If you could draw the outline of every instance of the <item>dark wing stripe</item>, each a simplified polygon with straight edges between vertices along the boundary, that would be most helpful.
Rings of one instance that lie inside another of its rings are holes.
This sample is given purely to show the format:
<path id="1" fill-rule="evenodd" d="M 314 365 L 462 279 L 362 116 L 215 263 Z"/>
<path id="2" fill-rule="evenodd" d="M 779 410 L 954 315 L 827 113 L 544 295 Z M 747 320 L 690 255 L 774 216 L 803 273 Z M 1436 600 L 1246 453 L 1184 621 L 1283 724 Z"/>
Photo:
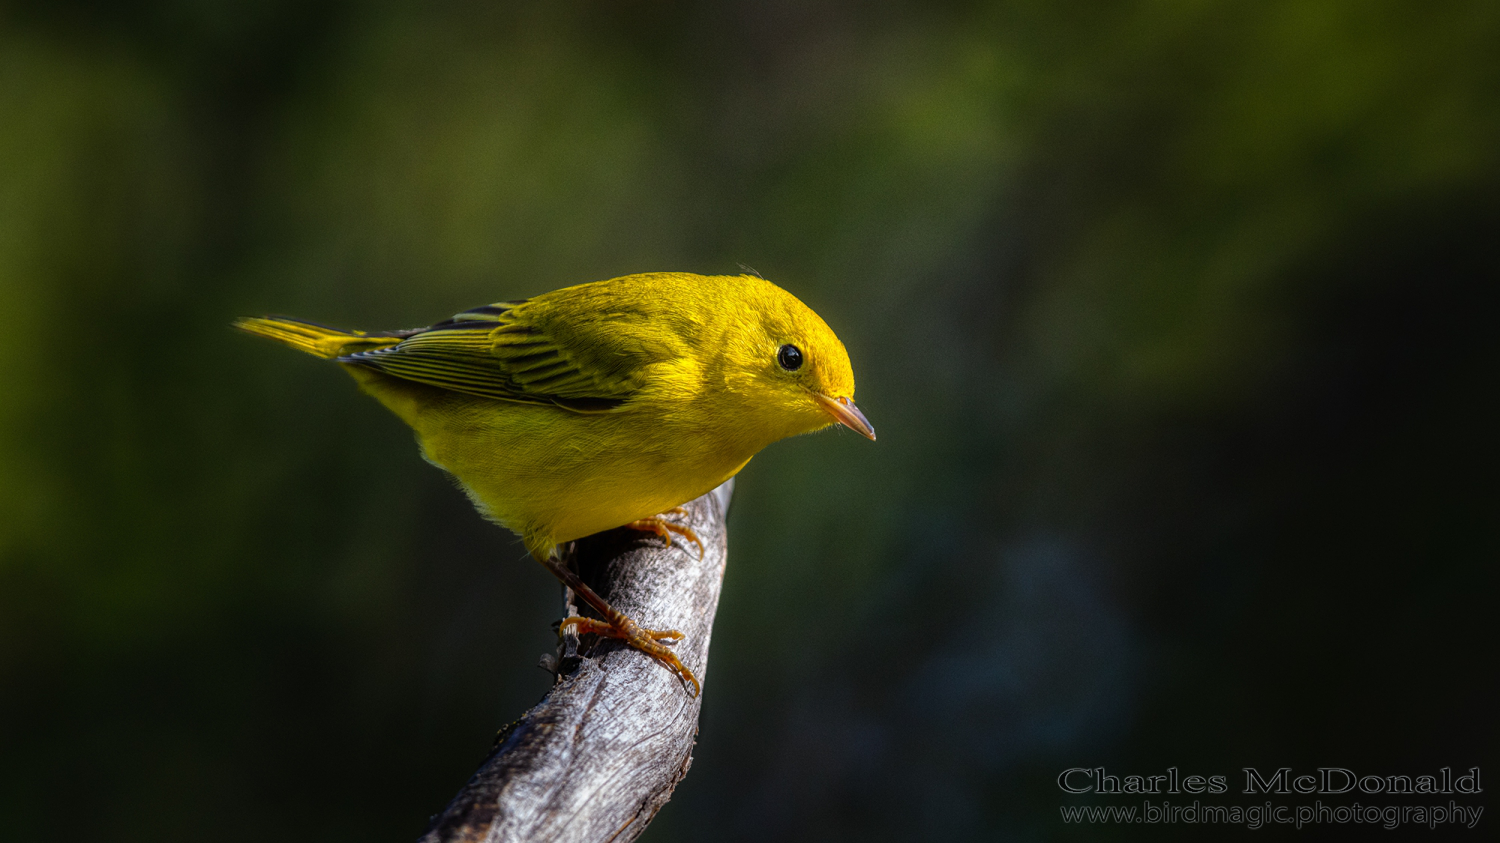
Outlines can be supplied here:
<path id="1" fill-rule="evenodd" d="M 523 374 L 533 377 L 540 376 L 541 373 L 558 368 L 571 368 L 571 364 L 555 354 L 533 355 L 523 360 L 506 359 L 506 366 L 518 375 Z"/>
<path id="2" fill-rule="evenodd" d="M 542 336 L 541 332 L 529 325 L 511 322 L 509 323 L 502 323 L 496 330 L 498 335 L 523 337 Z"/>
<path id="3" fill-rule="evenodd" d="M 392 366 L 389 361 L 381 361 L 380 365 L 371 366 L 385 373 L 416 382 L 478 396 L 521 403 L 538 404 L 552 403 L 547 396 L 529 396 L 504 387 L 480 373 L 467 376 L 463 373 L 447 370 L 436 370 L 426 367 Z M 355 361 L 368 365 L 372 361 Z"/>
<path id="4" fill-rule="evenodd" d="M 492 323 L 499 321 L 501 317 L 513 308 L 525 303 L 525 299 L 516 301 L 501 302 L 474 308 L 455 315 L 450 321 L 456 322 L 463 321 L 486 321 Z"/>
<path id="5" fill-rule="evenodd" d="M 473 321 L 453 319 L 438 323 L 423 331 L 470 330 L 481 330 L 490 331 L 495 329 L 496 325 L 494 321 Z"/>
<path id="6" fill-rule="evenodd" d="M 509 378 L 498 378 L 494 369 L 477 360 L 472 362 L 419 350 L 401 350 L 399 346 L 386 349 L 389 353 L 382 355 L 363 353 L 350 356 L 351 361 L 365 364 L 391 375 L 429 384 L 485 396 L 534 403 L 546 403 L 546 396 L 525 396 Z"/>
<path id="7" fill-rule="evenodd" d="M 576 375 L 576 370 L 565 361 L 559 361 L 555 364 L 550 366 L 537 368 L 516 373 L 516 380 L 528 386 L 536 386 L 542 383 L 563 380 L 569 380 Z"/>
<path id="8" fill-rule="evenodd" d="M 545 352 L 556 351 L 558 346 L 548 338 L 541 337 L 517 339 L 513 337 L 501 334 L 498 330 L 491 333 L 489 337 L 490 347 L 490 353 L 510 358 Z"/>
<path id="9" fill-rule="evenodd" d="M 475 348 L 488 350 L 489 342 L 486 337 L 476 336 L 475 331 L 464 330 L 472 325 L 481 327 L 488 330 L 493 330 L 493 326 L 485 323 L 460 323 L 454 326 L 439 328 L 435 327 L 414 335 L 406 340 L 403 345 L 410 347 L 432 344 L 452 345 L 456 344 Z"/>

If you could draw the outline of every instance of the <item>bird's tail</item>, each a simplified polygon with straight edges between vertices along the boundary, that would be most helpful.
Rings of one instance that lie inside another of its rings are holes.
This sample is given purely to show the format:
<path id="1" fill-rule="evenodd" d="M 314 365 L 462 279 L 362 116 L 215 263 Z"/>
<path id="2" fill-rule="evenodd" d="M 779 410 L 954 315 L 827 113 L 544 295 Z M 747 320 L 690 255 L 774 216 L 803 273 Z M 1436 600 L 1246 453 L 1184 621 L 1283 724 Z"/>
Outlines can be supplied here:
<path id="1" fill-rule="evenodd" d="M 293 318 L 273 316 L 269 317 L 248 317 L 235 320 L 232 326 L 248 333 L 268 338 L 321 358 L 335 358 L 356 352 L 393 345 L 400 342 L 402 337 L 389 334 L 371 335 L 357 331 L 347 331 Z"/>

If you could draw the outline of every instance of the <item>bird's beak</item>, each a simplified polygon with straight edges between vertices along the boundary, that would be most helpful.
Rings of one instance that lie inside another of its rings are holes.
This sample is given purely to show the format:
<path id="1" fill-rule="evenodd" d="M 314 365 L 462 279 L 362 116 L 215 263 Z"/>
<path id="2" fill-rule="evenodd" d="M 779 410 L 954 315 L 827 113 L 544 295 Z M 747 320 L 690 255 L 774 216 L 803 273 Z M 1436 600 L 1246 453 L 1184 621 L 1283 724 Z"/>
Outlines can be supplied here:
<path id="1" fill-rule="evenodd" d="M 818 393 L 813 393 L 813 397 L 818 401 L 823 408 L 839 422 L 873 441 L 877 438 L 873 427 L 860 410 L 847 398 L 834 398 Z"/>

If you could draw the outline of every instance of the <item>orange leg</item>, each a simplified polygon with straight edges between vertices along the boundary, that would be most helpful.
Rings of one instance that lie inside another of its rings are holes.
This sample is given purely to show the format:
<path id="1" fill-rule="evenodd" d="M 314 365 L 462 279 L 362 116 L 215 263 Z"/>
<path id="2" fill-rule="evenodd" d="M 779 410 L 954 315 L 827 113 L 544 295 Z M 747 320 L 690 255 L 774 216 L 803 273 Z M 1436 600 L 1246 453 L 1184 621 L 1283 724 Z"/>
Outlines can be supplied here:
<path id="1" fill-rule="evenodd" d="M 694 696 L 701 694 L 701 685 L 690 669 L 685 666 L 671 649 L 660 643 L 658 639 L 673 641 L 683 639 L 683 634 L 675 630 L 654 630 L 644 628 L 609 604 L 555 557 L 549 556 L 541 561 L 565 585 L 572 589 L 575 594 L 607 620 L 603 621 L 576 616 L 565 618 L 559 625 L 559 636 L 571 627 L 576 627 L 579 634 L 591 633 L 622 640 L 630 646 L 646 654 L 677 674 L 683 682 L 692 684 Z"/>
<path id="2" fill-rule="evenodd" d="M 691 527 L 668 521 L 667 516 L 683 517 L 688 513 L 681 505 L 661 514 L 631 522 L 625 526 L 631 529 L 654 533 L 661 538 L 668 548 L 673 546 L 672 534 L 677 534 L 697 544 L 701 560 L 706 549 Z"/>
<path id="3" fill-rule="evenodd" d="M 579 635 L 590 633 L 622 640 L 632 647 L 646 654 L 678 674 L 681 679 L 694 687 L 694 696 L 701 694 L 701 686 L 691 670 L 681 663 L 676 654 L 668 647 L 660 643 L 657 639 L 679 640 L 684 636 L 676 630 L 652 630 L 641 627 L 628 617 L 613 611 L 610 622 L 575 616 L 564 619 L 559 626 L 559 635 L 570 627 L 576 627 Z"/>

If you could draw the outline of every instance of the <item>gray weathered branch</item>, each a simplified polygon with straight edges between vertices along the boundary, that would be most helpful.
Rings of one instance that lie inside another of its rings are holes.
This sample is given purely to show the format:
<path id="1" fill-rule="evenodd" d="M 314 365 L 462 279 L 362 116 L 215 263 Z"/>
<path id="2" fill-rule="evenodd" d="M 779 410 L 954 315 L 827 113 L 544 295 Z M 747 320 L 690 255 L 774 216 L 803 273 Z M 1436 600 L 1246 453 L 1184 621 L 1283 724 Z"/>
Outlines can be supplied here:
<path id="1" fill-rule="evenodd" d="M 701 702 L 672 670 L 615 640 L 594 641 L 587 635 L 581 652 L 576 635 L 564 640 L 556 661 L 543 661 L 557 668 L 559 680 L 539 704 L 501 732 L 489 757 L 431 825 L 419 843 L 462 841 L 591 841 L 625 843 L 639 836 L 689 769 Z M 709 642 L 727 555 L 725 520 L 732 482 L 686 505 L 687 519 L 706 547 L 699 561 L 696 546 L 678 539 L 670 549 L 648 534 L 621 529 L 577 541 L 572 558 L 582 579 L 621 611 L 649 629 L 677 629 L 685 636 L 674 649 L 705 686 Z M 577 613 L 569 592 L 567 611 Z"/>

